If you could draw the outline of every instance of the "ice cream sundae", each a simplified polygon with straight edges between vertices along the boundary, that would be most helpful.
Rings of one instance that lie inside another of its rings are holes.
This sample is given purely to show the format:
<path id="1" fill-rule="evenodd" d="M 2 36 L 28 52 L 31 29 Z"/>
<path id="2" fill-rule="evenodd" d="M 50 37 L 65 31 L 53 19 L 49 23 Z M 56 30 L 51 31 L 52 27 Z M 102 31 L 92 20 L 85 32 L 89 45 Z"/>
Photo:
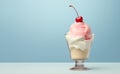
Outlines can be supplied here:
<path id="1" fill-rule="evenodd" d="M 77 18 L 76 18 L 74 23 L 71 25 L 69 30 L 65 36 L 65 37 L 67 41 L 68 46 L 70 51 L 71 59 L 75 60 L 76 64 L 74 65 L 76 66 L 70 69 L 75 70 L 84 70 L 86 69 L 83 64 L 83 61 L 88 58 L 91 45 L 91 44 L 93 40 L 94 36 L 89 26 L 83 21 L 83 17 L 78 15 L 78 13 L 75 8 L 73 5 L 69 5 L 69 7 L 70 7 L 74 8 L 74 9 L 77 14 Z"/>

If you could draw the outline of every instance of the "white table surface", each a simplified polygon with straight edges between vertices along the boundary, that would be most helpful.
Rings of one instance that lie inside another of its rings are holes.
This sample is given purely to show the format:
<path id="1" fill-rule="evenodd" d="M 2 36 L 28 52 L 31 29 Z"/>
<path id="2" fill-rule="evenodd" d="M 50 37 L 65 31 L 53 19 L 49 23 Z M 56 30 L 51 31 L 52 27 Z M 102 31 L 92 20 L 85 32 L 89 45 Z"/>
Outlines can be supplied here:
<path id="1" fill-rule="evenodd" d="M 120 63 L 85 63 L 85 66 L 90 68 L 90 70 L 80 71 L 73 71 L 68 69 L 72 67 L 73 67 L 74 63 L 0 63 L 0 74 L 120 74 Z"/>

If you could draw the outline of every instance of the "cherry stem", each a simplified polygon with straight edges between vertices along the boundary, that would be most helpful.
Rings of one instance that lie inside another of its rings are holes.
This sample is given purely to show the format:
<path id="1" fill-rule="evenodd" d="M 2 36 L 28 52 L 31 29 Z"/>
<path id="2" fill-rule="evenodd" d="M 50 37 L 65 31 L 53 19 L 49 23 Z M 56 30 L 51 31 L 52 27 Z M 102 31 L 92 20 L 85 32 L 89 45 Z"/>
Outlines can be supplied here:
<path id="1" fill-rule="evenodd" d="M 73 5 L 69 5 L 69 7 L 72 7 L 75 11 L 78 17 L 79 17 L 79 15 L 77 11 Z"/>

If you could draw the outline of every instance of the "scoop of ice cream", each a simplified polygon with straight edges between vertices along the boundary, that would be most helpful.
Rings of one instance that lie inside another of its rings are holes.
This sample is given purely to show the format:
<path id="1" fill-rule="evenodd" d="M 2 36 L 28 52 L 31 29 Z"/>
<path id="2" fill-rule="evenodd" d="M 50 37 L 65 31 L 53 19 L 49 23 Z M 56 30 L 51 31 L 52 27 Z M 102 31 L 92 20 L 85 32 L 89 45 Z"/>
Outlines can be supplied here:
<path id="1" fill-rule="evenodd" d="M 72 37 L 82 37 L 86 40 L 88 40 L 92 38 L 92 35 L 90 27 L 85 23 L 83 22 L 76 22 L 72 24 L 70 28 L 69 35 Z"/>
<path id="2" fill-rule="evenodd" d="M 74 47 L 82 50 L 89 49 L 90 49 L 91 44 L 94 38 L 94 34 L 92 34 L 92 38 L 89 40 L 84 40 L 84 38 L 80 37 L 72 37 L 68 34 L 65 36 L 68 43 L 69 48 L 70 48 Z"/>
<path id="3" fill-rule="evenodd" d="M 90 28 L 86 23 L 82 22 L 76 22 L 74 23 L 70 26 L 70 30 L 69 31 L 66 35 L 65 37 L 66 37 L 69 47 L 70 48 L 74 48 L 72 47 L 77 48 L 83 50 L 91 48 L 90 47 L 91 43 L 93 39 L 93 36 Z"/>

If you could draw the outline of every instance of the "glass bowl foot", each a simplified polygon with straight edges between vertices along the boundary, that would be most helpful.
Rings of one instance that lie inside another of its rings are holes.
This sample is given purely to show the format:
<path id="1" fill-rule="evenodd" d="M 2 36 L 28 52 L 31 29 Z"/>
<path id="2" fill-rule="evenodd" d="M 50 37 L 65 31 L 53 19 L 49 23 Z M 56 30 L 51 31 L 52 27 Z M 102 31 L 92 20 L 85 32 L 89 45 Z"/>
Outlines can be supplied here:
<path id="1" fill-rule="evenodd" d="M 78 67 L 73 67 L 69 69 L 71 70 L 88 70 L 88 68 L 87 67 L 83 67 L 77 66 Z"/>

